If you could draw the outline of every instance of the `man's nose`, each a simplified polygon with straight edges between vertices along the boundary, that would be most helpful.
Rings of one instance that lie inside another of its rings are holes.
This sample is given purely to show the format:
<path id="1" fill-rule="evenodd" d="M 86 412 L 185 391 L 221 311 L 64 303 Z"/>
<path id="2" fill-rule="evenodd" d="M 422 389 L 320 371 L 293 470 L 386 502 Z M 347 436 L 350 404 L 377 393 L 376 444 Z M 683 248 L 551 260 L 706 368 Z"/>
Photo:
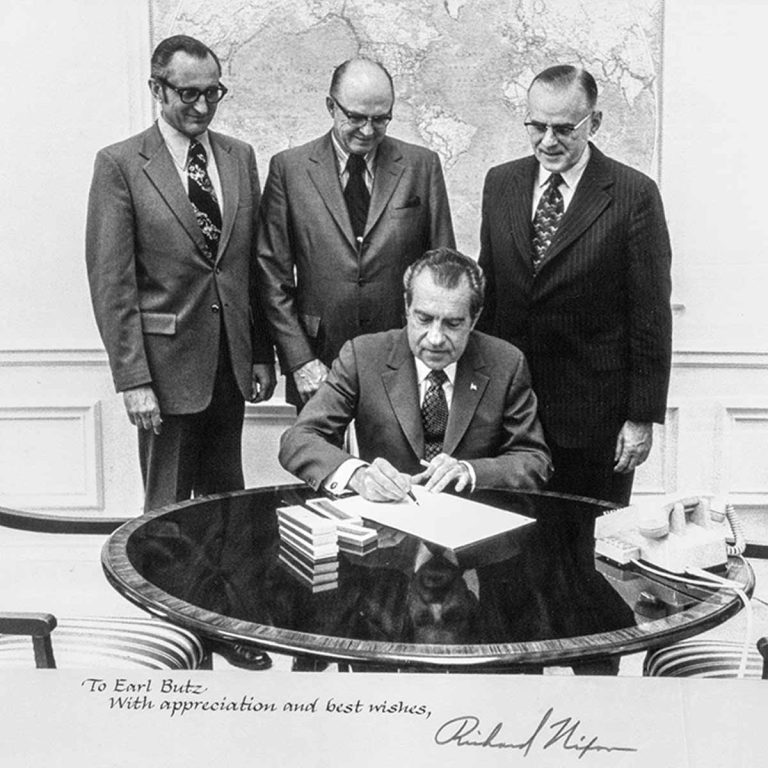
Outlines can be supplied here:
<path id="1" fill-rule="evenodd" d="M 359 130 L 363 135 L 368 136 L 372 136 L 375 132 L 374 128 L 370 119 L 369 118 Z"/>
<path id="2" fill-rule="evenodd" d="M 427 336 L 427 340 L 431 346 L 440 346 L 444 340 L 444 334 L 441 325 L 438 323 L 434 323 L 429 326 Z"/>
<path id="3" fill-rule="evenodd" d="M 552 146 L 558 143 L 559 139 L 555 133 L 552 126 L 548 125 L 542 138 L 540 142 L 548 146 Z"/>
<path id="4" fill-rule="evenodd" d="M 210 106 L 202 93 L 201 93 L 198 98 L 193 104 L 195 111 L 202 115 L 207 114 L 210 110 Z"/>

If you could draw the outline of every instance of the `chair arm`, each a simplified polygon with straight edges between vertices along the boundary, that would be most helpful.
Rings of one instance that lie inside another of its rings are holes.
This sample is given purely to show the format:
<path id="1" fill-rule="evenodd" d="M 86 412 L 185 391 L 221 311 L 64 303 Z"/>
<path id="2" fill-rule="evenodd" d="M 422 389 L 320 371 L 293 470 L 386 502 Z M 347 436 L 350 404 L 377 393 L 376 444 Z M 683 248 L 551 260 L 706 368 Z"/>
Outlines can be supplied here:
<path id="1" fill-rule="evenodd" d="M 132 518 L 111 518 L 65 516 L 17 510 L 4 507 L 0 507 L 0 526 L 30 531 L 47 533 L 90 534 L 109 534 Z"/>
<path id="2" fill-rule="evenodd" d="M 49 636 L 57 625 L 57 620 L 52 614 L 44 613 L 21 612 L 17 613 L 3 612 L 0 615 L 0 634 L 33 636 L 38 637 Z"/>

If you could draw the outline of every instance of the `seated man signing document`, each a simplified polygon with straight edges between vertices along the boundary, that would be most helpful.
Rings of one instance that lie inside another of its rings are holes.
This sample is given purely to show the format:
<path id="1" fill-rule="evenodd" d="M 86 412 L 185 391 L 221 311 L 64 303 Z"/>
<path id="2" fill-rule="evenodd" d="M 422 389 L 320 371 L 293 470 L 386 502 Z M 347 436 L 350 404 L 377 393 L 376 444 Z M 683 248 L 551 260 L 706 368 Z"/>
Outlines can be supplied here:
<path id="1" fill-rule="evenodd" d="M 531 388 L 528 368 L 522 353 L 511 344 L 472 330 L 483 304 L 484 282 L 482 271 L 473 260 L 447 247 L 430 251 L 409 267 L 404 276 L 406 328 L 361 336 L 345 343 L 326 381 L 303 409 L 294 425 L 282 435 L 279 458 L 283 467 L 314 488 L 341 494 L 351 490 L 372 501 L 398 501 L 408 495 L 415 483 L 435 492 L 451 487 L 460 492 L 476 487 L 537 488 L 551 475 L 550 456 L 536 412 L 536 398 Z M 352 457 L 343 447 L 346 427 L 354 420 L 360 456 Z"/>

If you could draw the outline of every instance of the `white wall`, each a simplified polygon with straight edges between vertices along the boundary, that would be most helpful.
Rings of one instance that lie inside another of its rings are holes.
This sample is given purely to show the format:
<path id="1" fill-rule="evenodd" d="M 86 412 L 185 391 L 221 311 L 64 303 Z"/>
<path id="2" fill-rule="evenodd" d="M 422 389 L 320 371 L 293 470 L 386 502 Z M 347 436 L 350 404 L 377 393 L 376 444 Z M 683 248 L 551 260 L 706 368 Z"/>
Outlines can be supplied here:
<path id="1" fill-rule="evenodd" d="M 768 284 L 768 240 L 765 184 L 768 156 L 762 150 L 762 118 L 766 115 L 763 79 L 768 4 L 746 0 L 667 0 L 665 7 L 665 39 L 663 77 L 661 184 L 673 242 L 673 300 L 675 304 L 674 362 L 670 395 L 670 422 L 636 487 L 640 491 L 699 489 L 729 496 L 738 506 L 765 509 L 768 501 L 768 304 L 765 295 Z"/>
<path id="2" fill-rule="evenodd" d="M 141 130 L 152 118 L 146 83 L 149 53 L 148 10 L 144 0 L 60 0 L 45 7 L 22 0 L 4 0 L 0 14 L 0 70 L 11 93 L 0 129 L 0 285 L 0 494 L 6 503 L 113 514 L 137 511 L 141 498 L 134 437 L 112 385 L 91 312 L 83 260 L 84 220 L 93 156 L 99 147 Z M 768 3 L 743 1 L 666 0 L 663 86 L 661 184 L 674 245 L 675 361 L 670 399 L 670 422 L 637 482 L 638 493 L 656 494 L 682 487 L 732 493 L 742 506 L 768 506 L 768 313 L 763 295 L 768 276 L 766 237 L 766 155 L 761 132 L 765 98 L 761 74 Z M 245 444 L 248 483 L 287 481 L 274 459 L 277 436 L 290 413 L 279 402 L 248 411 Z"/>

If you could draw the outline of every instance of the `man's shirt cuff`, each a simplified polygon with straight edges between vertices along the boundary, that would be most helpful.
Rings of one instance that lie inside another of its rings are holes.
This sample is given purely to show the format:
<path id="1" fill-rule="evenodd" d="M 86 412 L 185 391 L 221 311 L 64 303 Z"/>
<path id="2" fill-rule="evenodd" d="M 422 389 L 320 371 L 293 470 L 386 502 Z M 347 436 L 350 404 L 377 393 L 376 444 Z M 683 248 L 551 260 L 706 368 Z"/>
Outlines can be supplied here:
<path id="1" fill-rule="evenodd" d="M 476 485 L 476 474 L 474 469 L 468 461 L 460 460 L 459 463 L 463 465 L 467 470 L 470 476 L 470 492 L 474 492 Z"/>
<path id="2" fill-rule="evenodd" d="M 355 458 L 351 458 L 346 460 L 331 474 L 323 481 L 323 489 L 334 495 L 339 496 L 349 493 L 348 483 L 355 471 L 362 466 L 367 466 L 367 462 Z"/>

